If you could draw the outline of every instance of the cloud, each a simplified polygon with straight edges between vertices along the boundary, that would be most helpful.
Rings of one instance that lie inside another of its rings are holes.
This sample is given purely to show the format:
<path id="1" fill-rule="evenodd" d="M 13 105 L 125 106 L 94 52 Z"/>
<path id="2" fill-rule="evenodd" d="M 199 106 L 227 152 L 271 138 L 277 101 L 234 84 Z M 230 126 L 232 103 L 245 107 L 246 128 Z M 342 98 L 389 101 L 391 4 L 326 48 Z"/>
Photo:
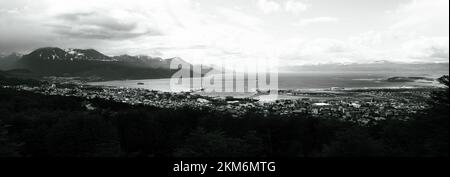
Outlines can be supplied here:
<path id="1" fill-rule="evenodd" d="M 290 0 L 286 2 L 285 6 L 285 10 L 290 13 L 292 13 L 296 15 L 298 15 L 302 12 L 306 11 L 309 7 L 310 6 L 300 1 L 292 0 Z"/>
<path id="2" fill-rule="evenodd" d="M 4 52 L 29 52 L 37 48 L 47 46 L 56 46 L 64 48 L 68 47 L 75 48 L 95 48 L 105 52 L 118 53 L 128 52 L 116 46 L 122 46 L 122 48 L 128 48 L 128 46 L 153 45 L 153 43 L 162 42 L 159 37 L 178 29 L 173 19 L 168 13 L 169 5 L 167 0 L 148 0 L 144 1 L 136 0 L 118 0 L 114 1 L 106 0 L 67 0 L 63 1 L 53 0 L 42 0 L 36 1 L 18 0 L 16 1 L 0 1 L 0 50 Z M 186 9 L 186 4 L 180 2 L 184 0 L 177 0 L 178 3 L 169 6 L 179 9 Z M 13 9 L 15 13 L 10 13 Z"/>
<path id="3" fill-rule="evenodd" d="M 391 12 L 391 17 L 397 20 L 395 24 L 390 27 L 391 31 L 392 30 L 414 31 L 418 33 L 422 33 L 426 34 L 431 33 L 443 35 L 449 35 L 449 0 L 414 0 L 401 6 L 392 13 Z"/>
<path id="4" fill-rule="evenodd" d="M 301 27 L 310 25 L 320 23 L 334 23 L 339 22 L 339 18 L 333 17 L 314 17 L 316 18 L 302 19 L 297 23 L 293 24 L 296 26 L 301 26 Z"/>
<path id="5" fill-rule="evenodd" d="M 125 39 L 134 38 L 145 35 L 162 35 L 162 32 L 158 29 L 153 29 L 149 27 L 144 27 L 139 25 L 137 21 L 129 20 L 123 20 L 112 17 L 104 14 L 100 14 L 95 12 L 91 12 L 87 13 L 69 13 L 58 15 L 55 20 L 52 24 L 48 25 L 52 30 L 58 34 L 66 36 L 75 38 L 114 39 Z"/>
<path id="6" fill-rule="evenodd" d="M 262 11 L 267 14 L 273 13 L 276 12 L 285 12 L 290 13 L 295 15 L 299 15 L 302 12 L 306 11 L 309 7 L 309 5 L 301 1 L 297 0 L 257 0 L 257 4 L 261 11 Z"/>
<path id="7" fill-rule="evenodd" d="M 375 41 L 367 39 L 356 40 L 355 37 L 340 40 L 328 38 L 320 38 L 309 40 L 301 38 L 294 38 L 285 43 L 279 44 L 281 49 L 281 59 L 286 60 L 293 64 L 315 64 L 338 63 L 370 63 L 376 61 L 385 60 L 395 62 L 413 62 L 417 63 L 440 62 L 448 62 L 449 56 L 449 37 L 428 37 L 402 36 L 399 41 L 392 43 L 395 34 L 391 33 L 392 37 L 387 34 L 371 32 L 360 36 L 365 37 L 373 33 Z"/>
<path id="8" fill-rule="evenodd" d="M 292 40 L 298 40 L 299 42 L 291 42 L 283 45 L 285 49 L 282 57 L 298 64 L 346 62 L 366 63 L 381 60 L 385 60 L 397 62 L 448 62 L 449 56 L 448 15 L 449 17 L 448 0 L 435 0 L 431 1 L 423 0 L 415 0 L 401 5 L 396 9 L 387 15 L 389 22 L 387 26 L 383 27 L 379 30 L 373 30 L 357 34 L 349 35 L 349 38 L 337 39 L 329 39 L 323 38 L 313 39 L 301 38 Z M 338 22 L 340 19 L 324 17 L 304 19 L 295 24 L 300 27 L 318 23 L 333 22 Z"/>
<path id="9" fill-rule="evenodd" d="M 335 0 L 320 2 L 305 0 L 253 0 L 249 1 L 235 0 L 220 1 L 202 0 L 67 0 L 26 0 L 0 1 L 0 52 L 9 51 L 27 52 L 38 47 L 49 46 L 56 46 L 64 48 L 95 48 L 109 55 L 124 54 L 153 54 L 162 57 L 182 57 L 188 61 L 194 58 L 204 58 L 211 63 L 232 58 L 251 61 L 255 59 L 269 56 L 273 53 L 280 54 L 280 58 L 288 60 L 287 64 L 341 62 L 368 62 L 380 60 L 405 61 L 427 61 L 431 62 L 448 60 L 448 28 L 448 0 L 425 0 L 407 1 L 399 6 L 397 2 L 389 1 L 390 8 L 399 7 L 395 9 L 381 9 L 374 6 L 368 14 L 356 11 L 368 7 L 364 2 L 351 5 L 322 7 L 320 3 L 334 3 Z M 332 23 L 333 30 L 321 29 Z M 358 14 L 341 12 L 349 12 L 354 9 Z M 390 10 L 389 15 L 383 12 Z M 373 5 L 381 5 L 378 1 Z"/>
<path id="10" fill-rule="evenodd" d="M 90 25 L 109 30 L 122 31 L 131 31 L 135 29 L 137 25 L 137 23 L 133 22 L 121 21 L 112 17 L 100 14 L 93 12 L 89 12 L 91 13 L 71 13 L 59 15 L 59 19 L 66 23 L 69 23 L 73 25 Z"/>
<path id="11" fill-rule="evenodd" d="M 340 40 L 329 38 L 320 38 L 311 40 L 295 39 L 295 38 L 286 43 L 283 44 L 282 54 L 280 57 L 284 60 L 288 60 L 292 64 L 296 65 L 307 64 L 316 64 L 339 63 L 366 63 L 372 61 L 380 55 L 375 51 L 365 47 L 358 45 L 354 45 L 346 40 Z"/>
<path id="12" fill-rule="evenodd" d="M 449 1 L 445 0 L 414 0 L 401 5 L 392 12 L 389 13 L 388 17 L 394 20 L 392 24 L 388 26 L 383 30 L 366 32 L 352 37 L 349 42 L 354 45 L 358 45 L 380 51 L 383 55 L 378 56 L 402 62 L 448 62 L 449 56 L 449 35 Z"/>
<path id="13" fill-rule="evenodd" d="M 405 42 L 402 46 L 402 49 L 406 55 L 405 57 L 413 59 L 420 61 L 429 60 L 440 62 L 448 62 L 449 56 L 449 37 L 422 37 L 417 39 L 416 39 Z"/>
<path id="14" fill-rule="evenodd" d="M 280 11 L 282 8 L 281 4 L 277 2 L 268 0 L 258 0 L 258 6 L 263 12 L 267 14 L 270 13 Z"/>
<path id="15" fill-rule="evenodd" d="M 252 16 L 249 15 L 241 11 L 236 10 L 232 9 L 224 8 L 220 8 L 218 11 L 219 14 L 230 22 L 244 27 L 248 27 L 252 28 L 254 27 L 258 27 L 264 23 L 264 21 L 259 18 Z"/>

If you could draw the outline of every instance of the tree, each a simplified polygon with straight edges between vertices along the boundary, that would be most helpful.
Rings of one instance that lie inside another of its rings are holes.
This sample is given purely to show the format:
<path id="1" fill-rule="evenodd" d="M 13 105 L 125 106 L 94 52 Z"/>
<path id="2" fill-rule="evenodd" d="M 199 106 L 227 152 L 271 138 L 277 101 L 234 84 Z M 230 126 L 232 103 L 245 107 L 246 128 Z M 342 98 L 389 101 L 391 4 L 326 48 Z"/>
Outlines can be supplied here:
<path id="1" fill-rule="evenodd" d="M 325 156 L 338 157 L 370 157 L 383 156 L 384 148 L 381 142 L 373 139 L 365 129 L 359 127 L 355 127 L 338 133 L 336 139 L 330 145 L 325 148 Z"/>
<path id="2" fill-rule="evenodd" d="M 18 149 L 19 148 L 21 144 L 15 143 L 11 141 L 9 137 L 9 133 L 7 129 L 7 125 L 4 125 L 0 119 L 0 157 L 15 157 L 20 156 Z"/>
<path id="3" fill-rule="evenodd" d="M 444 87 L 443 89 L 436 91 L 435 91 L 431 94 L 432 100 L 432 105 L 434 106 L 438 106 L 447 107 L 448 109 L 449 103 L 449 85 L 450 87 L 449 80 L 449 75 L 445 75 L 438 79 L 437 79 Z"/>
<path id="4" fill-rule="evenodd" d="M 431 108 L 425 111 L 424 114 L 419 116 L 411 122 L 411 131 L 416 132 L 415 135 L 416 140 L 421 145 L 417 152 L 421 156 L 448 156 L 449 148 L 448 142 L 449 134 L 448 130 L 449 126 L 449 76 L 445 75 L 437 80 L 445 87 L 437 91 L 434 91 L 431 95 Z"/>
<path id="5" fill-rule="evenodd" d="M 244 145 L 244 141 L 239 138 L 231 138 L 226 136 L 224 132 L 220 131 L 207 132 L 202 128 L 197 128 L 188 136 L 184 145 L 176 150 L 175 156 L 182 157 L 244 157 L 246 152 L 244 147 L 249 147 Z M 249 136 L 249 141 L 251 141 Z"/>

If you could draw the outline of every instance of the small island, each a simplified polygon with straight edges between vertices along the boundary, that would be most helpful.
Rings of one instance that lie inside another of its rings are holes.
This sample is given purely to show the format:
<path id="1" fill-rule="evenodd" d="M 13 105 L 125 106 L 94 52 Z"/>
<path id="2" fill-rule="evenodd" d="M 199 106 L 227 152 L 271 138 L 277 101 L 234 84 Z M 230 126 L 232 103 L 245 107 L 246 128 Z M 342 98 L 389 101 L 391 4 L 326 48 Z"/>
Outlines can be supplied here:
<path id="1" fill-rule="evenodd" d="M 435 79 L 424 77 L 392 77 L 385 80 L 388 82 L 415 82 L 420 80 L 425 81 L 431 81 L 429 82 L 435 81 Z"/>

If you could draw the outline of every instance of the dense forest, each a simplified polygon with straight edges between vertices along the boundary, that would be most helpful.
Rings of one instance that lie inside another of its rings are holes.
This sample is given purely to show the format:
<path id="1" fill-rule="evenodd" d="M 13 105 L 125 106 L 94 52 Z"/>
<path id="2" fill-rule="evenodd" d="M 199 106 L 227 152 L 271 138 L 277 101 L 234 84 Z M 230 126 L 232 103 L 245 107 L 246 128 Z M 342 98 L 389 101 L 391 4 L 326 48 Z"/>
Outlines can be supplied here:
<path id="1" fill-rule="evenodd" d="M 410 120 L 386 120 L 363 126 L 353 123 L 329 119 L 318 119 L 307 115 L 275 116 L 264 117 L 252 112 L 237 118 L 229 115 L 208 110 L 178 109 L 164 109 L 141 106 L 134 106 L 97 99 L 91 100 L 73 97 L 49 96 L 8 89 L 0 89 L 0 156 L 7 157 L 334 157 L 338 156 L 351 157 L 397 156 L 404 157 L 418 157 L 448 156 L 449 76 L 444 76 L 439 80 L 448 87 L 433 93 L 429 103 L 431 107 Z"/>

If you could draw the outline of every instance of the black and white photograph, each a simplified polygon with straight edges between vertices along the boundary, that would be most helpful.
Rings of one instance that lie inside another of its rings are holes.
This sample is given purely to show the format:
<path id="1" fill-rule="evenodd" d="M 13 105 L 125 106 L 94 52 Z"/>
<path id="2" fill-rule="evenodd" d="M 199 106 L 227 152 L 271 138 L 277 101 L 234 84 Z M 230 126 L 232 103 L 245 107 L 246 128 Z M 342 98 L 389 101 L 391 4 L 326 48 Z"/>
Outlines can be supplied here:
<path id="1" fill-rule="evenodd" d="M 448 159 L 449 95 L 449 0 L 0 0 L 0 159 L 100 159 L 105 160 L 134 159 L 161 160 L 166 161 L 159 169 L 173 176 L 218 174 L 279 176 L 281 170 L 295 170 L 296 165 L 284 166 L 283 159 L 302 160 L 334 159 L 334 164 L 340 164 L 338 159 L 439 158 Z"/>

